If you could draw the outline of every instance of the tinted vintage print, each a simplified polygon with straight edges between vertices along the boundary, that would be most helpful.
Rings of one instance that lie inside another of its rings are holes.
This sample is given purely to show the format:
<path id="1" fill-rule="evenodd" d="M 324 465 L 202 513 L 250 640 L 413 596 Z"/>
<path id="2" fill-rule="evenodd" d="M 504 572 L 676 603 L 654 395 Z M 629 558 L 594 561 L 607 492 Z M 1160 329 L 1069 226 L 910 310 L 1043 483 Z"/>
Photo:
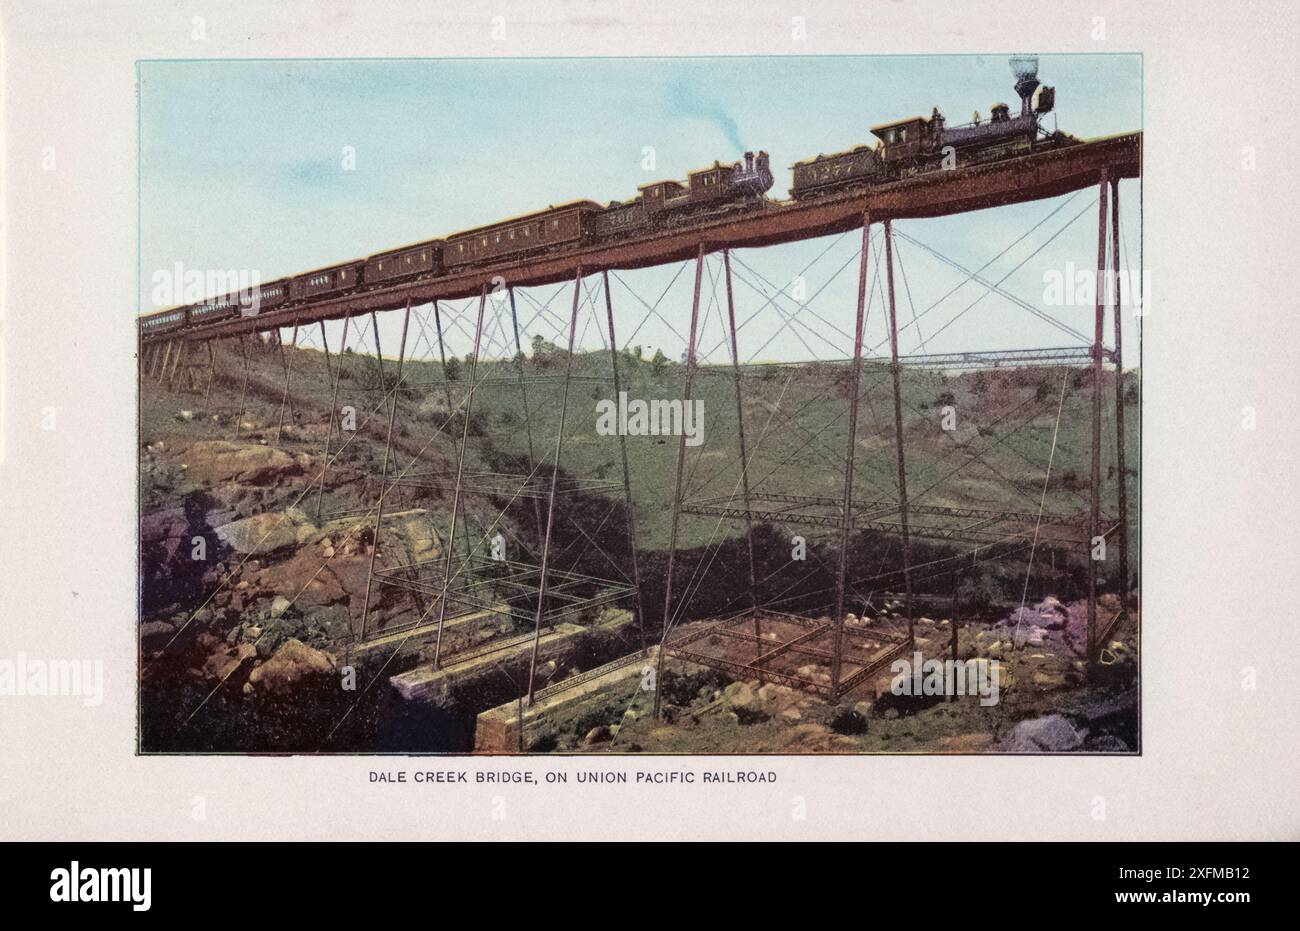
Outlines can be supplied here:
<path id="1" fill-rule="evenodd" d="M 1131 754 L 1140 753 L 1141 322 L 1149 290 L 1142 263 L 1142 56 L 1134 54 L 1037 54 L 1030 50 L 993 55 L 437 60 L 148 60 L 138 63 L 140 139 L 139 352 L 139 749 L 141 753 L 721 754 Z"/>

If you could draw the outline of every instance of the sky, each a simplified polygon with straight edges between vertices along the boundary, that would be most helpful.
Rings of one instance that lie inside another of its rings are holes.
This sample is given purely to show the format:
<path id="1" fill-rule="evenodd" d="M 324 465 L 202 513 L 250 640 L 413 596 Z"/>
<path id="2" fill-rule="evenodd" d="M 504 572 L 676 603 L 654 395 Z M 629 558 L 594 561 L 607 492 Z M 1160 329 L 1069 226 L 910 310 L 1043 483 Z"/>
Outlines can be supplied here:
<path id="1" fill-rule="evenodd" d="M 634 197 L 637 186 L 760 149 L 771 152 L 776 181 L 770 197 L 785 198 L 794 161 L 873 142 L 868 126 L 941 108 L 953 125 L 999 101 L 1017 104 L 1006 55 L 653 59 L 148 61 L 140 63 L 140 311 L 157 310 L 156 275 L 162 270 L 241 270 L 269 280 L 581 198 L 603 202 Z M 1077 341 L 1007 299 L 970 283 L 949 294 L 965 275 L 931 255 L 926 246 L 973 271 L 1025 236 L 981 274 L 1076 330 L 1091 332 L 1092 306 L 1046 307 L 1045 273 L 1090 267 L 1096 256 L 1096 191 L 952 217 L 896 223 L 901 322 L 922 315 L 901 337 L 903 352 L 1046 347 Z M 860 236 L 850 235 L 735 252 L 737 316 L 743 320 L 741 358 L 773 362 L 849 355 Z M 1142 127 L 1140 55 L 1044 55 L 1039 79 L 1057 88 L 1056 126 L 1084 139 L 1137 130 Z M 678 265 L 618 273 L 612 288 L 622 341 L 680 358 L 689 318 L 692 273 Z M 553 286 L 519 295 L 525 333 L 559 338 L 572 296 Z M 1139 252 L 1138 181 L 1121 186 L 1123 252 L 1136 268 Z M 474 302 L 458 302 L 448 309 L 451 352 L 468 353 Z M 704 353 L 723 338 L 712 293 L 716 260 L 706 279 Z M 872 273 L 874 312 L 868 321 L 868 350 L 886 333 Z M 583 306 L 582 347 L 604 345 L 594 317 Z M 397 344 L 400 314 L 380 318 L 385 351 Z M 661 295 L 661 315 L 642 320 Z"/>

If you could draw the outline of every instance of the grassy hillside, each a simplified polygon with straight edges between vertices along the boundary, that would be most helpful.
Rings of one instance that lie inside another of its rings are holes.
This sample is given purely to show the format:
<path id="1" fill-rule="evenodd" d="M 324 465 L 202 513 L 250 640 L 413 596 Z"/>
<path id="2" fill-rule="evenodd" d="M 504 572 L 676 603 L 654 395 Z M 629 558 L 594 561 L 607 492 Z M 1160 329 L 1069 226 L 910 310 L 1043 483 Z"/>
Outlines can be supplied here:
<path id="1" fill-rule="evenodd" d="M 902 370 L 902 402 L 909 495 L 913 503 L 994 508 L 1037 514 L 1050 457 L 1046 513 L 1087 514 L 1091 423 L 1091 374 L 1085 369 L 1043 366 L 952 374 L 907 367 Z M 849 371 L 844 363 L 750 366 L 741 378 L 751 491 L 841 497 L 847 437 Z M 541 478 L 549 478 L 563 394 L 564 353 L 544 344 L 519 361 L 486 361 L 479 365 L 466 465 L 468 471 L 525 472 L 530 453 Z M 613 396 L 609 353 L 587 353 L 574 358 L 560 465 L 566 476 L 617 482 L 610 494 L 560 499 L 560 522 L 571 514 L 591 539 L 576 546 L 616 552 L 625 545 L 618 437 L 597 434 L 597 403 Z M 259 437 L 274 436 L 284 379 L 280 352 L 264 347 L 248 356 L 249 388 L 244 388 L 244 357 L 229 348 L 218 350 L 218 379 L 209 405 L 225 422 L 176 423 L 175 407 L 194 406 L 206 387 L 204 371 L 195 369 L 196 391 L 186 396 L 146 392 L 142 434 L 230 435 L 239 403 L 258 414 Z M 456 359 L 447 383 L 437 361 L 407 362 L 398 391 L 396 470 L 453 469 L 470 366 Z M 685 498 L 740 495 L 735 383 L 730 367 L 700 367 L 692 392 L 704 405 L 703 443 L 685 450 Z M 886 364 L 863 366 L 854 491 L 858 502 L 896 503 L 897 489 L 891 372 Z M 627 442 L 640 552 L 666 550 L 678 450 L 677 437 L 629 436 Z M 339 379 L 338 406 L 355 408 L 360 430 L 336 459 L 337 466 L 377 473 L 387 424 L 386 397 L 375 358 L 348 353 Z M 296 427 L 281 442 L 291 449 L 318 453 L 332 386 L 319 351 L 285 350 L 294 371 L 285 420 Z M 620 354 L 622 389 L 632 398 L 645 400 L 682 398 L 686 368 L 683 364 L 642 359 Z M 1134 555 L 1139 543 L 1137 372 L 1125 374 L 1130 522 Z M 1114 374 L 1103 374 L 1103 512 L 1115 515 L 1119 477 L 1114 470 Z M 743 529 L 739 522 L 683 514 L 678 546 L 689 550 L 734 537 Z M 537 515 L 531 501 L 516 500 L 501 527 L 534 560 L 538 554 Z M 504 502 L 466 497 L 474 529 L 491 525 Z M 777 526 L 777 539 L 797 533 L 833 544 L 835 531 Z M 383 364 L 389 389 L 397 376 L 392 359 Z"/>
<path id="2" fill-rule="evenodd" d="M 1047 512 L 1077 514 L 1087 512 L 1091 425 L 1091 378 L 1089 372 L 1046 367 L 953 375 L 906 367 L 902 374 L 902 410 L 906 443 L 906 472 L 911 500 L 934 505 L 982 506 L 1037 513 L 1050 455 L 1053 471 L 1044 507 Z M 751 491 L 841 497 L 847 443 L 849 373 L 844 365 L 829 364 L 748 369 L 741 382 Z M 705 367 L 698 372 L 692 395 L 704 402 L 704 441 L 686 452 L 686 498 L 740 494 L 735 384 L 730 368 Z M 621 479 L 618 438 L 596 434 L 596 402 L 613 396 L 608 355 L 592 353 L 575 359 L 562 456 L 562 468 L 582 476 Z M 897 473 L 890 368 L 876 364 L 863 368 L 853 495 L 858 501 L 897 500 Z M 675 437 L 628 437 L 631 480 L 645 547 L 666 546 L 678 443 Z M 536 456 L 552 457 L 563 388 L 561 378 L 536 382 L 538 372 L 559 376 L 563 370 L 562 356 L 547 362 L 525 361 L 523 375 Z M 518 457 L 527 454 L 521 388 L 496 382 L 476 395 L 475 406 L 484 413 L 490 445 Z M 632 398 L 667 399 L 683 396 L 685 365 L 658 365 L 621 358 L 622 389 Z M 1118 476 L 1107 469 L 1114 458 L 1113 374 L 1107 372 L 1103 389 L 1103 512 L 1116 513 Z M 1126 434 L 1132 520 L 1136 524 L 1139 425 L 1134 372 L 1127 374 Z M 682 530 L 685 546 L 707 539 L 715 520 L 685 517 Z M 509 365 L 492 365 L 492 378 L 508 381 L 515 371 Z M 943 430 L 944 406 L 954 409 L 955 430 Z M 1059 405 L 1061 414 L 1054 456 L 1051 452 Z"/>

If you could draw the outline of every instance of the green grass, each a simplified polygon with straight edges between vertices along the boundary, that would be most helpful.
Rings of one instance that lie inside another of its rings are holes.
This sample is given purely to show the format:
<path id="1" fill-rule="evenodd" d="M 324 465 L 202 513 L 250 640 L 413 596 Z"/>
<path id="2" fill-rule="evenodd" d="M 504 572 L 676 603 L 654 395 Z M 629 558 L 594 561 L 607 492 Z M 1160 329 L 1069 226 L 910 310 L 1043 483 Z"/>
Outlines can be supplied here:
<path id="1" fill-rule="evenodd" d="M 913 502 L 1037 511 L 1050 454 L 1053 474 L 1044 502 L 1047 513 L 1086 514 L 1090 471 L 1091 393 L 1089 373 L 1058 366 L 945 375 L 934 371 L 903 368 L 901 393 L 909 495 Z M 751 490 L 841 498 L 848 431 L 848 369 L 842 362 L 748 367 L 741 379 Z M 475 416 L 466 469 L 486 469 L 508 456 L 522 465 L 529 453 L 529 433 L 535 462 L 552 462 L 563 397 L 564 353 L 550 351 L 522 362 L 484 361 L 473 400 Z M 729 366 L 699 368 L 692 395 L 704 402 L 704 442 L 685 451 L 685 498 L 740 494 L 735 382 Z M 622 481 L 619 439 L 596 433 L 596 402 L 614 397 L 609 354 L 597 351 L 574 357 L 560 466 L 569 476 Z M 896 501 L 898 485 L 890 367 L 873 363 L 863 367 L 853 494 L 858 501 Z M 640 547 L 650 550 L 667 548 L 679 443 L 676 437 L 627 437 Z M 406 439 L 453 463 L 461 419 L 446 419 L 441 365 L 436 360 L 406 363 L 396 426 Z M 337 400 L 382 429 L 386 419 L 374 357 L 346 354 Z M 673 362 L 656 365 L 621 355 L 621 387 L 632 399 L 682 398 L 687 367 Z M 322 412 L 333 392 L 321 352 L 288 349 L 293 365 L 292 395 Z M 1116 513 L 1118 477 L 1114 472 L 1114 375 L 1103 374 L 1102 509 Z M 1134 372 L 1129 372 L 1126 435 L 1131 533 L 1137 552 L 1139 428 Z M 278 352 L 252 354 L 252 382 L 262 384 L 261 413 L 272 418 L 283 373 Z M 739 524 L 683 514 L 678 544 L 689 548 L 739 532 Z M 217 352 L 221 381 L 213 403 L 237 404 L 244 365 L 242 356 L 228 349 Z M 463 359 L 450 391 L 459 412 L 470 374 Z M 955 408 L 957 430 L 941 430 L 942 407 Z M 146 435 L 154 412 L 150 402 L 143 412 Z M 170 429 L 208 430 L 207 426 L 170 424 Z M 395 375 L 395 362 L 384 362 L 390 385 Z M 1064 377 L 1065 391 L 1057 428 L 1057 412 Z M 174 404 L 166 399 L 160 417 Z"/>

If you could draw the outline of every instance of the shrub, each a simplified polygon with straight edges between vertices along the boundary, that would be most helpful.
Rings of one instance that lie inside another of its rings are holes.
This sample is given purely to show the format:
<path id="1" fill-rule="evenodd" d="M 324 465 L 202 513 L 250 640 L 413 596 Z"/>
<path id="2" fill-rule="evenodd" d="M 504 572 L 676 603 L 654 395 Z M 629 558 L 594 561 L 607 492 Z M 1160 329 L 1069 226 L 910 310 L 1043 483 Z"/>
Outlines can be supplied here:
<path id="1" fill-rule="evenodd" d="M 841 735 L 858 735 L 866 733 L 869 725 L 867 719 L 852 708 L 842 708 L 836 710 L 829 723 L 830 728 Z"/>

